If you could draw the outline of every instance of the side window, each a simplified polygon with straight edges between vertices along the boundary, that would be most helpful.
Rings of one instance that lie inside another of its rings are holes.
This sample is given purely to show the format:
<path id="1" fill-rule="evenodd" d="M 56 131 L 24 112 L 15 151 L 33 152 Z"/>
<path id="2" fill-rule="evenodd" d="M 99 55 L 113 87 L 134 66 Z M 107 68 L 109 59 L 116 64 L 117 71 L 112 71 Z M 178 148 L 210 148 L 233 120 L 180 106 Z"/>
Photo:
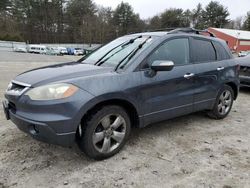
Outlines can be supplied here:
<path id="1" fill-rule="evenodd" d="M 216 60 L 216 53 L 214 48 L 211 42 L 207 40 L 195 39 L 193 39 L 192 46 L 192 61 L 196 63 L 198 63 L 214 61 Z"/>
<path id="2" fill-rule="evenodd" d="M 217 42 L 213 42 L 213 44 L 216 50 L 217 54 L 217 59 L 220 60 L 230 59 L 230 57 L 228 53 L 224 47 L 220 44 Z"/>
<path id="3" fill-rule="evenodd" d="M 173 39 L 166 42 L 157 49 L 151 54 L 147 60 L 147 64 L 146 67 L 149 67 L 154 61 L 159 60 L 169 60 L 174 62 L 176 66 L 177 65 L 184 65 L 189 63 L 189 40 L 186 38 L 180 38 L 178 39 Z"/>

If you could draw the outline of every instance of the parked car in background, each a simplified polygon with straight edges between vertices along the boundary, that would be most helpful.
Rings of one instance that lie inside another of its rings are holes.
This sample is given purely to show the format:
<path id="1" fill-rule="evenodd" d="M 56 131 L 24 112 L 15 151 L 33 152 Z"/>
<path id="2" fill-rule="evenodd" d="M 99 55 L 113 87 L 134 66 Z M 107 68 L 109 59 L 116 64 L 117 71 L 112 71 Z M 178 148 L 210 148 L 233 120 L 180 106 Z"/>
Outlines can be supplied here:
<path id="1" fill-rule="evenodd" d="M 250 54 L 250 51 L 241 51 L 240 53 L 239 51 L 238 57 L 244 57 Z"/>
<path id="2" fill-rule="evenodd" d="M 240 58 L 239 57 L 240 67 L 240 73 L 239 71 L 240 83 L 241 87 L 250 87 L 250 54 L 247 55 L 247 56 Z"/>
<path id="3" fill-rule="evenodd" d="M 45 54 L 46 54 L 46 46 L 42 45 L 29 45 L 28 48 L 28 52 L 30 53 Z"/>
<path id="4" fill-rule="evenodd" d="M 74 51 L 74 55 L 80 55 L 78 56 L 83 55 L 84 55 L 84 50 L 80 48 L 75 48 Z"/>
<path id="5" fill-rule="evenodd" d="M 67 48 L 63 47 L 58 47 L 58 51 L 59 50 L 61 55 L 67 55 L 68 53 Z"/>
<path id="6" fill-rule="evenodd" d="M 56 47 L 47 47 L 46 50 L 46 54 L 49 55 L 61 55 L 61 54 L 60 50 Z"/>
<path id="7" fill-rule="evenodd" d="M 91 53 L 97 49 L 90 50 L 86 50 L 85 48 L 84 52 L 84 56 L 86 53 L 86 55 L 90 53 Z"/>
<path id="8" fill-rule="evenodd" d="M 74 52 L 75 48 L 67 48 L 68 55 L 74 55 Z"/>
<path id="9" fill-rule="evenodd" d="M 16 46 L 15 48 L 14 46 L 14 51 L 17 52 L 27 53 L 27 49 L 26 46 Z"/>
<path id="10" fill-rule="evenodd" d="M 120 37 L 95 51 L 76 62 L 48 66 L 24 72 L 15 77 L 10 83 L 5 93 L 4 110 L 7 119 L 11 119 L 19 129 L 42 141 L 67 146 L 72 146 L 76 140 L 81 150 L 90 157 L 96 159 L 102 159 L 110 157 L 119 152 L 129 138 L 132 127 L 144 127 L 153 123 L 199 111 L 206 111 L 211 118 L 218 119 L 223 119 L 230 113 L 232 106 L 238 95 L 239 83 L 237 59 L 233 58 L 225 41 L 216 38 L 210 33 L 211 37 L 202 35 L 205 31 L 200 32 L 191 28 L 179 29 L 168 32 L 152 32 L 133 34 Z"/>

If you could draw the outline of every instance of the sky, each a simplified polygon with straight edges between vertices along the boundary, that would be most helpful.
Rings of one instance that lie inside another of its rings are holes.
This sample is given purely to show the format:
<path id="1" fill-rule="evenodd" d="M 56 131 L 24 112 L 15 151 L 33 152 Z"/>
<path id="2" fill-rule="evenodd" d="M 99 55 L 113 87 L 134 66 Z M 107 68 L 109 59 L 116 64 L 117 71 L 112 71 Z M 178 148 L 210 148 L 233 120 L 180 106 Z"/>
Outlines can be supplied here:
<path id="1" fill-rule="evenodd" d="M 186 9 L 194 9 L 199 2 L 203 5 L 203 7 L 207 5 L 210 1 L 206 0 L 168 0 L 170 1 L 164 0 L 123 0 L 123 3 L 124 2 L 128 2 L 134 9 L 135 13 L 139 13 L 142 19 L 146 19 L 162 12 L 166 9 L 169 8 L 181 8 L 185 10 Z M 250 0 L 216 0 L 219 2 L 223 5 L 227 7 L 230 13 L 230 19 L 234 19 L 237 17 L 241 16 L 245 16 L 250 9 Z M 106 7 L 108 6 L 114 8 L 116 8 L 117 5 L 122 2 L 122 0 L 94 0 L 95 3 Z"/>

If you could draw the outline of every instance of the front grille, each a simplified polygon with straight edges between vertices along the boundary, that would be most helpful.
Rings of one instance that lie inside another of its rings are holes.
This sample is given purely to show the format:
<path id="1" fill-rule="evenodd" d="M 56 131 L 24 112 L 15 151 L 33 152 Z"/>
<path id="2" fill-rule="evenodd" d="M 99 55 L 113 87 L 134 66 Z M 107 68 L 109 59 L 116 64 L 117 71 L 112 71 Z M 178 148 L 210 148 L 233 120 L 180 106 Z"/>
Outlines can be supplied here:
<path id="1" fill-rule="evenodd" d="M 17 92 L 21 92 L 25 87 L 26 86 L 19 85 L 15 83 L 11 83 L 10 88 L 9 86 L 8 90 L 16 91 Z"/>
<path id="2" fill-rule="evenodd" d="M 241 66 L 239 74 L 241 75 L 239 76 L 250 76 L 250 67 Z"/>

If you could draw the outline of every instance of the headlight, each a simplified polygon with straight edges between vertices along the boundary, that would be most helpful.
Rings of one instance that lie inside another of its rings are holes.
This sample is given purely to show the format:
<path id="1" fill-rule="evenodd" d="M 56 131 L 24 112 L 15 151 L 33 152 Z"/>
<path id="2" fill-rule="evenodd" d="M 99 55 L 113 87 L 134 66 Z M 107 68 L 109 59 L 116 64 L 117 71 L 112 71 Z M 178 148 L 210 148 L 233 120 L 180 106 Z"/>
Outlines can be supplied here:
<path id="1" fill-rule="evenodd" d="M 42 86 L 29 90 L 25 95 L 27 95 L 33 100 L 50 100 L 66 98 L 71 96 L 75 93 L 76 93 L 78 89 L 76 86 L 69 84 L 64 83 L 60 83 L 58 84 L 54 84 Z"/>

